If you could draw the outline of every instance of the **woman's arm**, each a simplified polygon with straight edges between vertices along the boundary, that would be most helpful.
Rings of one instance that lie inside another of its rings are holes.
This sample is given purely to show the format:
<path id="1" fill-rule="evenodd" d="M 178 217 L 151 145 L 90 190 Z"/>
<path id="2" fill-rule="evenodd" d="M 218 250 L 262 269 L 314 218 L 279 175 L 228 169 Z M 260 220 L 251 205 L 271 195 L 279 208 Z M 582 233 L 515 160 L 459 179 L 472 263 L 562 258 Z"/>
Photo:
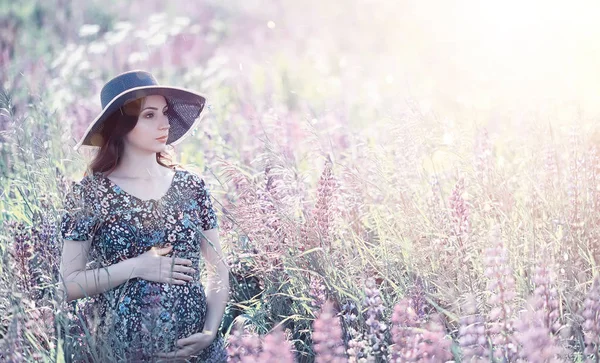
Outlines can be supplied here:
<path id="1" fill-rule="evenodd" d="M 207 298 L 207 309 L 208 311 L 204 327 L 203 333 L 211 335 L 215 337 L 220 326 L 229 297 L 229 269 L 223 256 L 219 239 L 218 228 L 202 231 L 203 235 L 201 246 L 201 250 L 206 264 L 208 280 L 206 292 Z"/>
<path id="2" fill-rule="evenodd" d="M 136 266 L 134 259 L 128 259 L 106 267 L 96 269 L 86 270 L 87 259 L 91 243 L 91 240 L 85 241 L 76 241 L 64 240 L 60 270 L 59 297 L 69 302 L 73 300 L 88 296 L 92 296 L 106 291 L 118 286 L 133 278 L 137 277 L 134 272 Z"/>

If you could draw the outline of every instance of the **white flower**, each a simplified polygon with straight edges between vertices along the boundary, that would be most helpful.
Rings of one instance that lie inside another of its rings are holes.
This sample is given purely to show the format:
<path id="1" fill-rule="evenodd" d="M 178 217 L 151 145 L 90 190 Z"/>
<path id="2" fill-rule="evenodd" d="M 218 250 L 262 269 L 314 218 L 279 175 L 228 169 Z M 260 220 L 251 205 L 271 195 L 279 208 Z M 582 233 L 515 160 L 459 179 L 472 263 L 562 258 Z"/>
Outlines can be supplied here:
<path id="1" fill-rule="evenodd" d="M 80 27 L 79 32 L 79 36 L 81 37 L 85 37 L 96 34 L 100 29 L 100 26 L 96 24 L 85 24 Z"/>

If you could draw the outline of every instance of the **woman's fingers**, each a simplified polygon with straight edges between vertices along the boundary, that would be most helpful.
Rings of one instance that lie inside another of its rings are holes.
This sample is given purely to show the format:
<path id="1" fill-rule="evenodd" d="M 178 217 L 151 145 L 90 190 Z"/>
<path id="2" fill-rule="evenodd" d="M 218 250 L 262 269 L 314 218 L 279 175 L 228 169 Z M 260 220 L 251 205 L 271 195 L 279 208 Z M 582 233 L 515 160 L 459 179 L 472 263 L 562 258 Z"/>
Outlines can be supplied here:
<path id="1" fill-rule="evenodd" d="M 169 284 L 180 285 L 185 285 L 187 282 L 183 280 L 179 280 L 173 277 L 168 277 L 165 282 Z"/>
<path id="2" fill-rule="evenodd" d="M 174 265 L 172 270 L 176 272 L 180 272 L 190 274 L 192 274 L 196 272 L 197 271 L 193 268 L 180 265 Z"/>
<path id="3" fill-rule="evenodd" d="M 167 254 L 171 251 L 173 246 L 168 246 L 166 247 L 159 248 L 153 247 L 151 248 L 156 254 L 161 256 Z"/>
<path id="4" fill-rule="evenodd" d="M 177 265 L 185 265 L 190 266 L 192 265 L 192 261 L 188 259 L 178 258 L 174 258 L 174 263 Z"/>
<path id="5" fill-rule="evenodd" d="M 183 273 L 175 272 L 173 272 L 172 277 L 173 278 L 180 280 L 189 281 L 193 281 L 193 277 L 190 276 Z"/>

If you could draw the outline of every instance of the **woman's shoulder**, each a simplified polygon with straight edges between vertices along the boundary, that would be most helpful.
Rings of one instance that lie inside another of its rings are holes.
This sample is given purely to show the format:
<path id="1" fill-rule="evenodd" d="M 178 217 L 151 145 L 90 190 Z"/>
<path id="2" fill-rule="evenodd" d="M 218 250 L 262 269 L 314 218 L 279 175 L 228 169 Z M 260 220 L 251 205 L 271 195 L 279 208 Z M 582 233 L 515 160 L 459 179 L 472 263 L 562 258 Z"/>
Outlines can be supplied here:
<path id="1" fill-rule="evenodd" d="M 84 191 L 90 190 L 97 187 L 102 181 L 102 174 L 98 172 L 88 173 L 84 174 L 82 178 L 78 181 L 73 181 L 72 186 L 81 190 Z"/>
<path id="2" fill-rule="evenodd" d="M 90 194 L 93 193 L 93 180 L 89 176 L 85 175 L 78 180 L 76 179 L 72 179 L 68 182 L 64 197 L 65 206 L 69 209 L 80 207 L 88 203 Z"/>
<path id="3" fill-rule="evenodd" d="M 76 179 L 70 181 L 68 191 L 67 189 L 67 194 L 74 195 L 80 198 L 84 198 L 94 194 L 97 190 L 105 188 L 102 184 L 102 179 L 100 173 L 86 174 L 77 181 Z"/>
<path id="4" fill-rule="evenodd" d="M 183 169 L 177 169 L 177 172 L 181 173 L 183 175 L 183 179 L 197 184 L 204 183 L 204 180 L 200 173 L 195 170 L 185 169 L 181 168 Z"/>
<path id="5" fill-rule="evenodd" d="M 196 195 L 199 193 L 201 194 L 206 192 L 206 184 L 202 174 L 194 170 L 184 169 L 179 171 L 182 176 L 180 179 L 184 186 L 184 188 L 188 190 Z"/>

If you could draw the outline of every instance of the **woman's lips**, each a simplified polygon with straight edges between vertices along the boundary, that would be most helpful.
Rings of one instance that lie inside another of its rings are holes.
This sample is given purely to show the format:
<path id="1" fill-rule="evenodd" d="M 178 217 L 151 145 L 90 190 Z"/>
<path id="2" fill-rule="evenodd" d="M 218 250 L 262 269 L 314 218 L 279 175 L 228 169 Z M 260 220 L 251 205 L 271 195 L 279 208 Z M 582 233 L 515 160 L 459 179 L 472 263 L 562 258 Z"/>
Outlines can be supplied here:
<path id="1" fill-rule="evenodd" d="M 165 141 L 169 138 L 166 136 L 162 136 L 164 137 L 156 138 L 156 140 L 162 142 L 167 142 Z"/>

